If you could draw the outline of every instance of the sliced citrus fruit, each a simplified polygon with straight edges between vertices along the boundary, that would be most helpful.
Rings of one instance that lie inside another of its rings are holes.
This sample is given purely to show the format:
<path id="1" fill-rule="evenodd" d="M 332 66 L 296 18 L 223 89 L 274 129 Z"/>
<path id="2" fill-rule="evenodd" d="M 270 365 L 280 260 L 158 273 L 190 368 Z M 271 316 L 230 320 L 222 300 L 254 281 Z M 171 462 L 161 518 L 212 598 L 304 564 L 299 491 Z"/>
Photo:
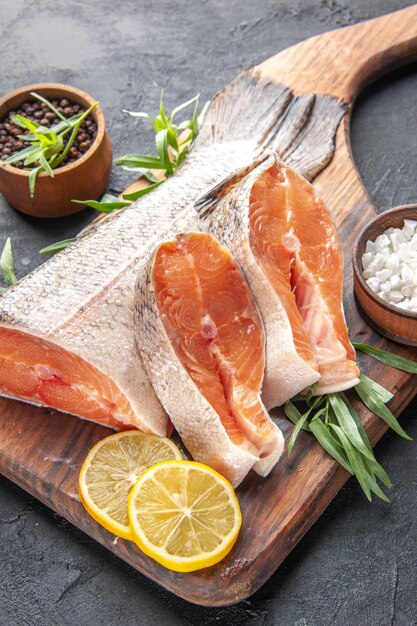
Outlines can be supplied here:
<path id="1" fill-rule="evenodd" d="M 100 441 L 91 449 L 84 462 L 80 472 L 79 481 L 79 493 L 81 501 L 89 514 L 104 527 L 111 532 L 126 539 L 132 539 L 131 533 L 128 522 L 128 494 L 140 475 L 150 466 L 161 461 L 181 458 L 181 453 L 174 443 L 168 439 L 152 435 L 148 435 L 136 430 L 132 430 L 113 434 Z"/>
<path id="2" fill-rule="evenodd" d="M 242 521 L 239 504 L 232 486 L 225 478 L 209 467 L 200 463 L 180 460 L 160 462 L 146 470 L 139 478 L 130 493 L 128 509 L 131 532 L 135 542 L 142 551 L 169 569 L 182 572 L 192 571 L 213 565 L 223 559 L 233 546 L 238 536 Z"/>

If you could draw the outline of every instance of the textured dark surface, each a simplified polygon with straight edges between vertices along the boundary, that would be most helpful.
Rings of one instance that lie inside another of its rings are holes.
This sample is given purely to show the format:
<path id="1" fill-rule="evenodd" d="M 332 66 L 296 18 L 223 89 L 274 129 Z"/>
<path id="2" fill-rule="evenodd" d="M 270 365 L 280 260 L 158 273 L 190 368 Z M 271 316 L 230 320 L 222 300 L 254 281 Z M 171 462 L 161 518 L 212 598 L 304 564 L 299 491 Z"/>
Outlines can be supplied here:
<path id="1" fill-rule="evenodd" d="M 231 608 L 202 609 L 175 598 L 140 575 L 6 480 L 0 479 L 0 625 L 99 624 L 123 625 L 182 624 L 275 624 L 281 626 L 409 625 L 417 623 L 416 586 L 416 521 L 417 469 L 415 443 L 407 443 L 389 432 L 377 447 L 377 455 L 396 485 L 390 506 L 376 501 L 369 505 L 352 479 L 269 582 L 249 600 Z M 150 149 L 152 138 L 142 123 L 123 119 L 120 108 L 155 109 L 161 87 L 165 87 L 167 104 L 177 104 L 198 91 L 207 99 L 247 64 L 253 64 L 306 37 L 411 5 L 397 0 L 380 0 L 371 2 L 291 1 L 253 3 L 247 0 L 197 2 L 105 0 L 98 2 L 44 0 L 39 4 L 18 0 L 0 3 L 2 69 L 0 93 L 28 83 L 49 80 L 72 83 L 97 97 L 104 108 L 116 155 L 130 151 Z M 411 67 L 379 81 L 362 95 L 353 114 L 352 139 L 354 156 L 369 193 L 379 209 L 417 200 L 416 171 L 416 111 L 417 67 Z M 22 275 L 42 261 L 37 252 L 42 245 L 72 235 L 91 218 L 92 213 L 45 223 L 16 214 L 0 200 L 0 246 L 9 234 L 14 244 L 18 275 Z M 403 414 L 402 424 L 417 439 L 416 401 Z M 131 180 L 127 174 L 115 170 L 111 188 L 119 190 Z"/>

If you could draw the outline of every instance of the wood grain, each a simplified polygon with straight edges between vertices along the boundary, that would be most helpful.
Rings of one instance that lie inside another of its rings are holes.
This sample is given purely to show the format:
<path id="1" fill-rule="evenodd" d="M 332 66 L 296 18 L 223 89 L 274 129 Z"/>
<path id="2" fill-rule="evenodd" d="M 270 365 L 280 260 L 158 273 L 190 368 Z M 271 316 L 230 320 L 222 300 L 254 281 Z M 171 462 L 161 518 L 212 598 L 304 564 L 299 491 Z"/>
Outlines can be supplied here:
<path id="1" fill-rule="evenodd" d="M 237 491 L 243 515 L 242 532 L 233 550 L 224 561 L 209 569 L 187 574 L 170 572 L 139 552 L 133 544 L 124 540 L 117 541 L 86 514 L 77 497 L 77 478 L 82 461 L 93 444 L 108 433 L 107 429 L 51 410 L 34 408 L 17 402 L 0 399 L 0 471 L 153 580 L 191 602 L 212 606 L 232 604 L 248 596 L 263 584 L 319 516 L 348 478 L 348 474 L 306 434 L 302 432 L 290 460 L 284 455 L 270 476 L 263 480 L 251 475 Z M 366 23 L 313 38 L 279 54 L 260 66 L 261 73 L 300 92 L 328 93 L 342 99 L 350 106 L 358 89 L 370 78 L 394 66 L 417 57 L 417 6 Z M 394 351 L 410 358 L 417 358 L 416 349 L 395 346 L 371 331 L 360 316 L 353 295 L 351 260 L 352 248 L 360 228 L 376 214 L 352 161 L 349 140 L 349 117 L 347 113 L 338 128 L 335 157 L 314 183 L 335 217 L 344 244 L 346 273 L 345 306 L 352 338 Z M 389 368 L 365 355 L 359 355 L 360 368 L 395 394 L 389 406 L 397 416 L 417 393 L 415 381 L 410 375 Z M 375 443 L 387 429 L 383 422 L 358 406 L 353 394 L 350 394 L 366 426 L 371 441 Z M 292 427 L 277 414 L 282 431 L 288 437 Z"/>
<path id="2" fill-rule="evenodd" d="M 309 39 L 285 50 L 265 61 L 258 67 L 264 75 L 270 76 L 291 87 L 295 93 L 315 93 L 333 95 L 350 104 L 365 83 L 383 73 L 415 59 L 417 43 L 417 4 L 408 8 L 364 23 L 329 32 Z"/>

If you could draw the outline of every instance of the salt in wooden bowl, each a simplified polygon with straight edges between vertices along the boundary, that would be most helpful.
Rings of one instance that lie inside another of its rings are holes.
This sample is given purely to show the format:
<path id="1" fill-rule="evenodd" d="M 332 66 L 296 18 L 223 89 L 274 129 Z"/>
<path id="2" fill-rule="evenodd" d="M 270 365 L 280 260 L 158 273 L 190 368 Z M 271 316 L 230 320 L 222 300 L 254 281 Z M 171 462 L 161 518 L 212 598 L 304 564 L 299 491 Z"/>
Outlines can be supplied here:
<path id="1" fill-rule="evenodd" d="M 382 299 L 368 286 L 363 276 L 362 257 L 365 251 L 367 240 L 373 241 L 391 227 L 402 228 L 406 219 L 417 220 L 417 205 L 407 205 L 394 208 L 379 215 L 364 227 L 359 235 L 354 248 L 353 255 L 354 288 L 361 315 L 372 328 L 389 339 L 402 344 L 417 346 L 417 312 L 406 311 Z"/>

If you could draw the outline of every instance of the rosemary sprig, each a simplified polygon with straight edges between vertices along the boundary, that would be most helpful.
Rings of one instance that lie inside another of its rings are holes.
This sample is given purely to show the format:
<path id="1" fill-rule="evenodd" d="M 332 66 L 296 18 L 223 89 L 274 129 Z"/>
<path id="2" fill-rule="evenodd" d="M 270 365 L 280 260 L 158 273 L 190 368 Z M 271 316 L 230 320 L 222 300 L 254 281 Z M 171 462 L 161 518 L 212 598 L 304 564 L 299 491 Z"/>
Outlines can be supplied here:
<path id="1" fill-rule="evenodd" d="M 3 162 L 4 165 L 11 164 L 22 161 L 29 174 L 29 188 L 31 197 L 34 197 L 37 175 L 43 171 L 47 172 L 49 176 L 54 177 L 54 169 L 58 167 L 66 157 L 75 140 L 82 122 L 86 119 L 98 104 L 98 102 L 93 103 L 84 113 L 79 113 L 69 118 L 65 118 L 46 98 L 35 92 L 31 92 L 31 96 L 45 103 L 48 107 L 61 121 L 50 128 L 29 120 L 17 113 L 11 116 L 14 123 L 30 133 L 17 136 L 30 145 L 12 155 Z M 64 141 L 68 135 L 68 140 Z"/>

